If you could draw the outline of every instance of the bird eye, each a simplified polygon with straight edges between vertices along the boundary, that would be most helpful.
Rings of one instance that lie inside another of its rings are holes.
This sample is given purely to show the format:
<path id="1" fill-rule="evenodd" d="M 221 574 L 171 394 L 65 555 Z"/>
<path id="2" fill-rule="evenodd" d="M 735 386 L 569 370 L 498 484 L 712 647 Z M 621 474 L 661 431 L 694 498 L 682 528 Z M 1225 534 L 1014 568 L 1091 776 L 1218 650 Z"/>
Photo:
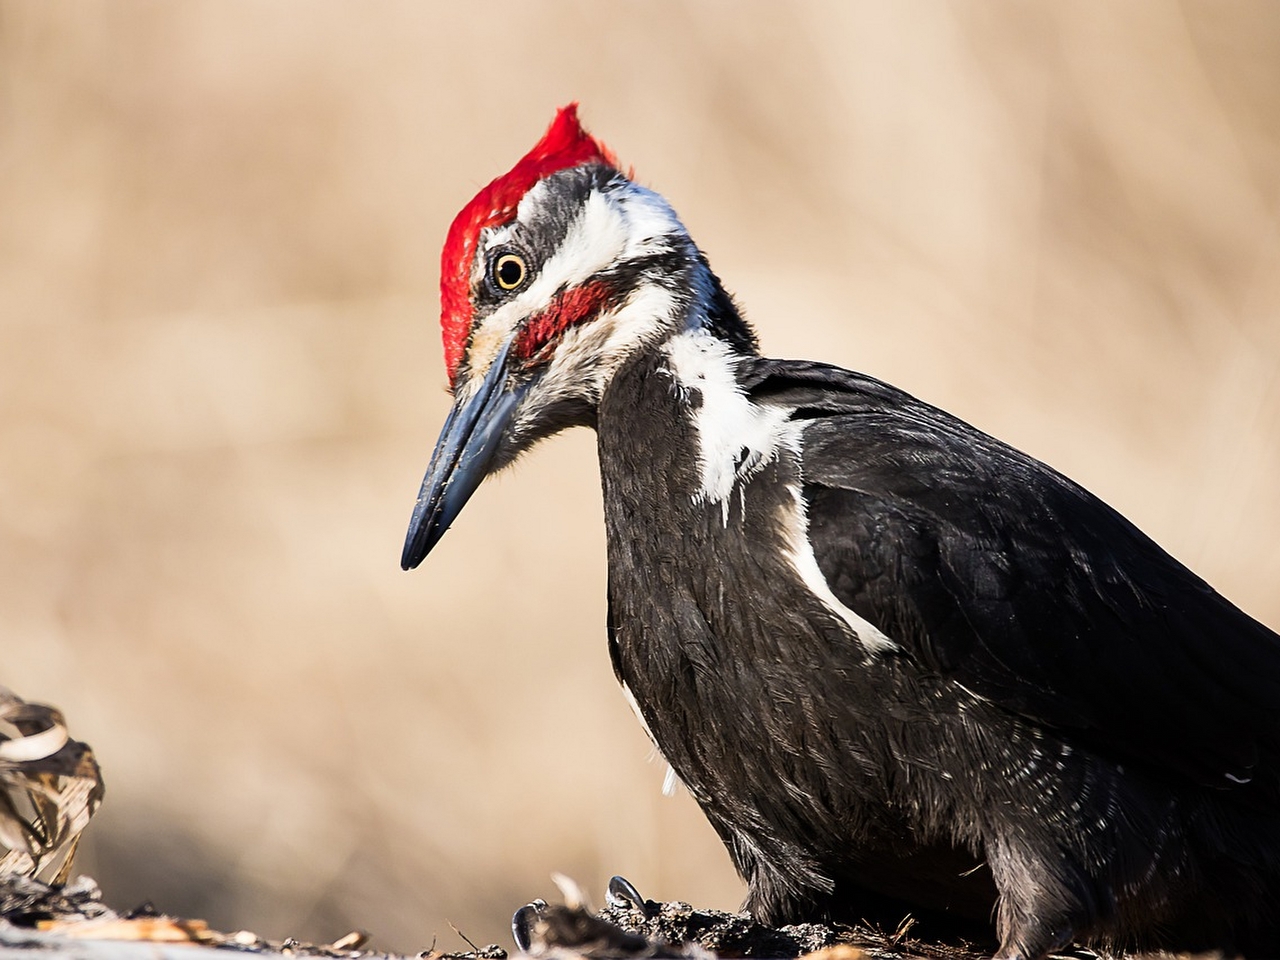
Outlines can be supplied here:
<path id="1" fill-rule="evenodd" d="M 505 291 L 514 290 L 524 282 L 527 274 L 526 264 L 523 258 L 515 254 L 507 253 L 497 258 L 492 267 L 492 278 L 499 288 Z"/>

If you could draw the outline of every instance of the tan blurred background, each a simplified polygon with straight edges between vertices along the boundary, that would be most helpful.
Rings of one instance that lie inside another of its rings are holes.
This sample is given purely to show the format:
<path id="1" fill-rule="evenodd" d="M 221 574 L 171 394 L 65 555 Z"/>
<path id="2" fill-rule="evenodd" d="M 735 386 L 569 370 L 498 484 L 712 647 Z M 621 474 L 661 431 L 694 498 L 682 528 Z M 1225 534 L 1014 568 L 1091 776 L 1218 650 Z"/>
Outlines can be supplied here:
<path id="1" fill-rule="evenodd" d="M 110 788 L 83 862 L 119 908 L 141 901 L 278 937 L 325 939 L 363 925 L 389 948 L 461 947 L 450 920 L 477 942 L 506 941 L 508 915 L 564 870 L 596 893 L 612 872 L 627 874 L 646 895 L 732 907 L 742 891 L 689 797 L 659 795 L 663 773 L 611 679 L 604 642 L 604 550 L 592 435 L 560 437 L 479 493 L 437 551 L 411 576 L 397 562 L 412 500 L 447 405 L 437 331 L 437 250 L 453 212 L 536 141 L 558 104 L 580 98 L 586 123 L 674 204 L 757 324 L 768 353 L 832 360 L 891 380 L 1047 460 L 1106 497 L 1255 616 L 1280 628 L 1280 9 L 1275 3 L 483 3 L 0 0 L 0 683 L 67 709 L 74 733 L 95 745 Z"/>

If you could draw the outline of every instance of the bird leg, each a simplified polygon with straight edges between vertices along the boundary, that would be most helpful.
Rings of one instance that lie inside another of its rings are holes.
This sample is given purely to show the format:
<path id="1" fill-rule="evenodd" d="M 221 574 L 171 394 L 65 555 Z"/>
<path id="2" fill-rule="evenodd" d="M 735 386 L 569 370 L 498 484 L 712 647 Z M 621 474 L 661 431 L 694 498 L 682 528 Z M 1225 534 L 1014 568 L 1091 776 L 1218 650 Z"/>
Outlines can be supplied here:
<path id="1" fill-rule="evenodd" d="M 997 928 L 1001 945 L 994 960 L 1041 960 L 1052 952 L 1070 944 L 1080 931 L 1088 928 L 1096 912 L 1082 877 L 1070 877 L 1071 866 L 1059 851 L 1051 854 L 1033 852 L 1007 841 L 997 841 L 987 846 L 990 866 L 999 892 L 997 911 Z M 1057 869 L 1045 867 L 1053 863 Z"/>

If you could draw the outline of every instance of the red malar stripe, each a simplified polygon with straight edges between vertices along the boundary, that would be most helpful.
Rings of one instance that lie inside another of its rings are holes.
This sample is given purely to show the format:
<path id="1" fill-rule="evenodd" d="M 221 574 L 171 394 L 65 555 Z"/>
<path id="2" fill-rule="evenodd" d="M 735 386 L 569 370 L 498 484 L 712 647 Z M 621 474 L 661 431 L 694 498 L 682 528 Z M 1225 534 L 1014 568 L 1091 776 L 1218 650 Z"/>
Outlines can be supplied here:
<path id="1" fill-rule="evenodd" d="M 597 281 L 563 291 L 554 298 L 547 308 L 530 318 L 515 345 L 515 354 L 523 359 L 530 359 L 570 327 L 594 317 L 605 305 L 610 297 L 610 287 L 603 282 Z"/>

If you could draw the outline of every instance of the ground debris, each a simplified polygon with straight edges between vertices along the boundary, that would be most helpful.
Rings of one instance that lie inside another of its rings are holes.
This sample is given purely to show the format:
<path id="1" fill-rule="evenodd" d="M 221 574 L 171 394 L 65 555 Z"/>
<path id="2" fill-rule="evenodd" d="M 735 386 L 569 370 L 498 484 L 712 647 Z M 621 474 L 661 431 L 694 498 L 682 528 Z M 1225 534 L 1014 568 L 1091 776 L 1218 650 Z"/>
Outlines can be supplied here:
<path id="1" fill-rule="evenodd" d="M 113 918 L 117 915 L 101 902 L 101 893 L 94 880 L 83 876 L 64 886 L 52 886 L 25 876 L 17 875 L 0 878 L 0 920 L 9 925 L 25 928 L 36 928 L 39 924 L 56 920 L 68 922 L 97 920 L 103 918 Z"/>
<path id="2" fill-rule="evenodd" d="M 694 943 L 716 956 L 728 958 L 770 958 L 780 960 L 817 954 L 824 960 L 975 960 L 985 955 L 965 945 L 948 945 L 922 942 L 908 936 L 909 925 L 892 934 L 872 927 L 810 923 L 777 927 L 766 926 L 747 913 L 732 913 L 694 908 L 686 903 L 645 901 L 643 909 L 613 904 L 601 911 L 599 916 L 629 932 L 673 942 Z"/>
<path id="3" fill-rule="evenodd" d="M 41 952 L 52 956 L 101 957 L 105 960 L 168 957 L 162 947 L 179 944 L 189 951 L 193 945 L 275 957 L 331 958 L 338 960 L 406 960 L 393 955 L 362 950 L 370 935 L 362 931 L 353 931 L 328 944 L 310 944 L 292 938 L 274 942 L 247 930 L 226 933 L 211 929 L 204 920 L 169 917 L 156 912 L 149 902 L 123 916 L 102 903 L 100 890 L 92 878 L 80 877 L 65 886 L 50 885 L 26 876 L 0 877 L 0 954 L 7 955 L 14 949 Z M 496 944 L 464 952 L 422 951 L 415 960 L 505 960 L 507 953 Z M 131 945 L 144 952 L 130 952 Z"/>
<path id="4" fill-rule="evenodd" d="M 484 947 L 479 947 L 469 951 L 456 952 L 431 950 L 422 952 L 416 955 L 416 960 L 506 960 L 508 953 L 496 944 L 491 944 Z"/>
<path id="5" fill-rule="evenodd" d="M 690 960 L 710 960 L 714 955 L 694 941 L 668 937 L 643 929 L 628 929 L 606 916 L 607 911 L 597 915 L 582 905 L 548 905 L 540 900 L 517 912 L 512 924 L 517 944 L 526 955 L 547 960 L 575 960 L 580 957 L 595 960 L 649 960 L 659 958 L 686 958 Z"/>
<path id="6" fill-rule="evenodd" d="M 749 914 L 697 909 L 686 903 L 644 900 L 627 881 L 616 877 L 610 882 L 604 910 L 592 912 L 574 886 L 575 896 L 566 896 L 567 905 L 549 905 L 540 899 L 518 910 L 513 920 L 513 932 L 520 949 L 531 956 L 553 960 L 622 960 L 626 958 L 757 958 L 765 960 L 811 957 L 815 960 L 976 960 L 989 954 L 967 943 L 945 944 L 922 942 L 910 936 L 912 923 L 908 920 L 892 934 L 872 927 L 814 923 L 779 927 L 766 926 Z"/>

